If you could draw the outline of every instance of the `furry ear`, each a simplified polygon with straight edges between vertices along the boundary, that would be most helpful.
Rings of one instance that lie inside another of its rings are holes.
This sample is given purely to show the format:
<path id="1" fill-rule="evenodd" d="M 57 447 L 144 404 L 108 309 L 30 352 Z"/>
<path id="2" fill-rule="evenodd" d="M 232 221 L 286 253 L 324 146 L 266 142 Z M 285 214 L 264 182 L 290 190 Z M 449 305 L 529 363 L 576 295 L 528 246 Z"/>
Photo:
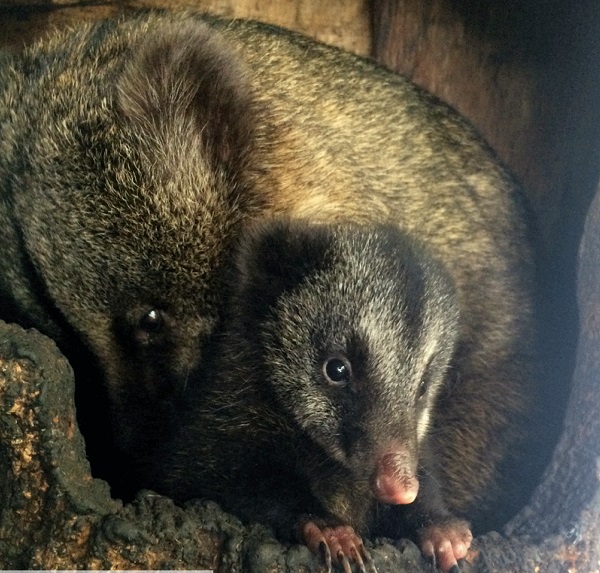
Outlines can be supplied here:
<path id="1" fill-rule="evenodd" d="M 160 136 L 170 129 L 177 134 L 187 134 L 191 131 L 199 140 L 204 152 L 218 164 L 228 170 L 240 165 L 252 145 L 255 116 L 249 84 L 246 80 L 243 65 L 233 50 L 219 34 L 201 20 L 162 22 L 160 27 L 151 27 L 144 38 L 133 49 L 132 60 L 126 67 L 119 81 L 118 92 L 120 110 L 129 118 Z"/>
<path id="2" fill-rule="evenodd" d="M 257 224 L 243 233 L 239 243 L 236 261 L 236 272 L 237 278 L 235 288 L 241 303 L 248 309 L 263 310 L 274 305 L 283 292 L 293 289 L 309 276 L 331 264 L 332 252 L 332 236 L 325 226 L 296 221 L 275 220 L 265 223 Z"/>

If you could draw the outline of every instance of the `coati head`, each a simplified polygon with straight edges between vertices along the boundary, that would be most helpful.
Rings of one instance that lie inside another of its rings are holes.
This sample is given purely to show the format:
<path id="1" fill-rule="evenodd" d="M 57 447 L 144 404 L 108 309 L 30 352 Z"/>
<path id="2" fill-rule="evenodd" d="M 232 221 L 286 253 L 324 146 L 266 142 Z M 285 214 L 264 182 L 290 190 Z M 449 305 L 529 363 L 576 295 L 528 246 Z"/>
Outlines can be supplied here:
<path id="1" fill-rule="evenodd" d="M 355 525 L 367 517 L 358 510 L 368 498 L 391 504 L 412 503 L 418 490 L 417 470 L 420 449 L 428 433 L 438 392 L 443 384 L 459 332 L 457 307 L 451 282 L 442 268 L 411 240 L 392 227 L 362 227 L 349 224 L 327 225 L 280 221 L 262 225 L 243 240 L 238 260 L 232 311 L 238 322 L 239 336 L 259 358 L 263 369 L 256 378 L 257 384 L 268 385 L 276 411 L 298 433 L 298 446 L 314 453 L 303 458 L 301 471 L 309 481 L 313 492 L 329 513 Z"/>
<path id="2" fill-rule="evenodd" d="M 59 53 L 33 86 L 32 98 L 45 102 L 44 114 L 24 109 L 31 133 L 26 142 L 19 185 L 27 191 L 15 197 L 14 208 L 29 266 L 36 279 L 38 303 L 52 318 L 46 333 L 55 337 L 75 366 L 78 359 L 65 335 L 82 342 L 104 375 L 117 437 L 122 449 L 135 455 L 146 448 L 159 425 L 160 403 L 176 394 L 201 358 L 201 346 L 211 333 L 217 316 L 214 279 L 222 253 L 240 220 L 253 208 L 247 187 L 247 158 L 253 149 L 257 111 L 244 71 L 232 49 L 200 20 L 149 20 L 143 25 L 135 21 L 116 27 L 112 22 L 57 40 Z M 74 373 L 85 381 L 90 364 L 85 364 Z"/>

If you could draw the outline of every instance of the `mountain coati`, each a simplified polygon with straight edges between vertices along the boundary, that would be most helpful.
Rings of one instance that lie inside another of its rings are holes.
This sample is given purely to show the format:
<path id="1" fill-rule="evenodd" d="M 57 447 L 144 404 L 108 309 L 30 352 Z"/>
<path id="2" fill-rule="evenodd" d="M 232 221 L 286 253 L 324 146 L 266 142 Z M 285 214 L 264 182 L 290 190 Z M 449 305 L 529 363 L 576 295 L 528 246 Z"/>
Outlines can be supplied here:
<path id="1" fill-rule="evenodd" d="M 211 352 L 215 360 L 200 374 L 200 384 L 190 383 L 175 437 L 164 444 L 154 460 L 151 485 L 179 500 L 208 496 L 247 520 L 260 520 L 272 526 L 282 538 L 298 533 L 315 552 L 324 539 L 337 559 L 336 542 L 341 545 L 342 561 L 355 558 L 361 563 L 366 554 L 356 531 L 397 536 L 399 532 L 417 532 L 425 555 L 435 551 L 441 568 L 446 572 L 465 554 L 472 537 L 467 522 L 452 515 L 443 498 L 450 487 L 436 468 L 438 456 L 447 446 L 430 438 L 429 425 L 435 425 L 438 395 L 452 374 L 452 362 L 460 331 L 460 319 L 452 283 L 443 268 L 394 227 L 340 225 L 330 226 L 276 221 L 258 227 L 242 238 L 233 271 L 229 271 L 223 319 Z M 445 555 L 443 543 L 453 544 Z"/>
<path id="2" fill-rule="evenodd" d="M 193 373 L 206 359 L 204 348 L 214 331 L 222 301 L 218 277 L 232 243 L 248 223 L 282 216 L 318 222 L 393 226 L 415 240 L 442 265 L 454 284 L 460 319 L 458 339 L 432 431 L 435 441 L 445 445 L 435 456 L 447 506 L 473 516 L 495 497 L 500 469 L 509 457 L 516 454 L 531 390 L 531 259 L 520 191 L 476 133 L 453 110 L 404 79 L 371 62 L 269 25 L 166 12 L 150 12 L 58 33 L 19 54 L 0 59 L 0 317 L 38 328 L 56 340 L 75 368 L 80 400 L 79 417 L 94 461 L 93 443 L 104 448 L 109 420 L 118 448 L 134 466 L 155 450 L 187 381 L 201 379 Z M 86 409 L 85 394 L 104 388 L 109 406 L 100 410 L 94 398 Z M 408 478 L 407 489 L 416 494 L 416 483 Z M 95 464 L 97 476 L 107 469 Z"/>

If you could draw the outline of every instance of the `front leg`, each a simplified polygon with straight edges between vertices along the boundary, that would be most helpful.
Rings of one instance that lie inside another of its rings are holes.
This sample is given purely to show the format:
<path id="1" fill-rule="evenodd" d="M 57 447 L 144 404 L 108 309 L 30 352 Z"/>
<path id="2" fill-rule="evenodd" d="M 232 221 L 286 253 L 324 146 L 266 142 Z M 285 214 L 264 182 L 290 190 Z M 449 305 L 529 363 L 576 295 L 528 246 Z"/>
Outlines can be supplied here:
<path id="1" fill-rule="evenodd" d="M 445 573 L 459 573 L 458 560 L 466 557 L 469 548 L 473 538 L 468 521 L 450 516 L 437 518 L 429 525 L 423 527 L 417 531 L 420 549 L 423 555 L 429 558 Z"/>
<path id="2" fill-rule="evenodd" d="M 473 538 L 468 521 L 454 516 L 449 512 L 442 497 L 437 478 L 427 471 L 420 479 L 419 493 L 413 503 L 402 506 L 402 511 L 396 512 L 396 520 L 402 520 L 403 523 L 398 523 L 399 529 L 407 529 L 416 535 L 416 540 L 424 557 L 430 559 L 443 573 L 459 573 L 458 560 L 466 557 L 469 548 Z"/>
<path id="3" fill-rule="evenodd" d="M 328 573 L 332 570 L 332 560 L 342 566 L 345 573 L 351 573 L 350 561 L 356 562 L 361 573 L 366 573 L 365 563 L 369 566 L 371 573 L 378 573 L 370 555 L 364 546 L 361 538 L 350 525 L 325 525 L 323 521 L 312 517 L 304 517 L 299 524 L 299 533 L 302 540 L 313 553 L 318 555 L 322 553 L 326 564 Z"/>
<path id="4" fill-rule="evenodd" d="M 293 474 L 286 474 L 282 471 L 273 471 L 273 467 L 268 469 L 240 474 L 236 487 L 230 487 L 215 498 L 225 508 L 248 522 L 258 521 L 270 526 L 279 539 L 304 543 L 313 554 L 322 557 L 329 573 L 334 564 L 342 567 L 345 573 L 351 573 L 351 563 L 355 563 L 361 573 L 377 573 L 372 558 L 364 546 L 361 538 L 351 526 L 345 524 L 325 510 L 307 487 L 305 482 Z M 269 472 L 274 473 L 278 479 L 273 479 Z"/>

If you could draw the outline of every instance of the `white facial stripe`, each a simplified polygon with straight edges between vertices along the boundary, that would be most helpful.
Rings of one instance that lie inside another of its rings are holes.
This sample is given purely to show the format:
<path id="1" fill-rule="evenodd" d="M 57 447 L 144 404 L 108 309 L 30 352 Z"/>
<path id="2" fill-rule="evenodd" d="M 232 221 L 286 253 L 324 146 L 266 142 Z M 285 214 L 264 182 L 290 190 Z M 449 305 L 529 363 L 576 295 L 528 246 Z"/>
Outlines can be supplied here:
<path id="1" fill-rule="evenodd" d="M 417 441 L 420 443 L 424 439 L 428 432 L 430 423 L 430 408 L 426 407 L 423 411 L 418 421 L 417 428 Z"/>

